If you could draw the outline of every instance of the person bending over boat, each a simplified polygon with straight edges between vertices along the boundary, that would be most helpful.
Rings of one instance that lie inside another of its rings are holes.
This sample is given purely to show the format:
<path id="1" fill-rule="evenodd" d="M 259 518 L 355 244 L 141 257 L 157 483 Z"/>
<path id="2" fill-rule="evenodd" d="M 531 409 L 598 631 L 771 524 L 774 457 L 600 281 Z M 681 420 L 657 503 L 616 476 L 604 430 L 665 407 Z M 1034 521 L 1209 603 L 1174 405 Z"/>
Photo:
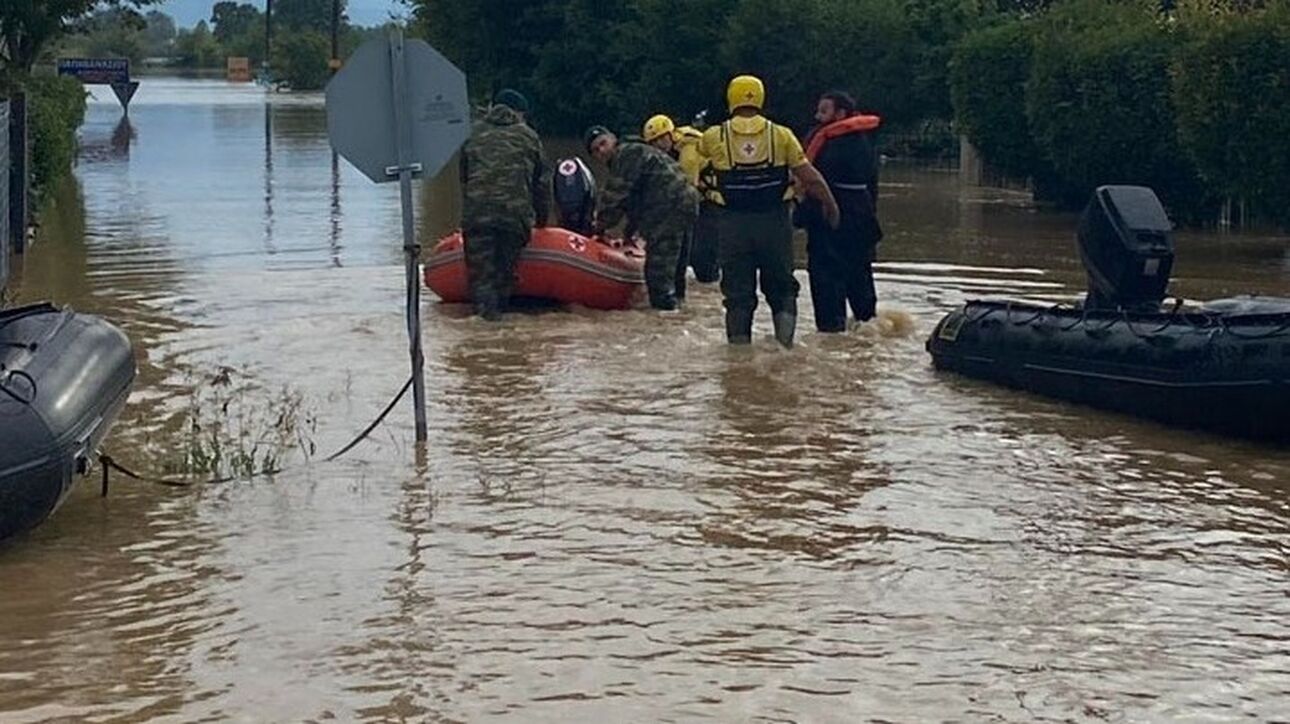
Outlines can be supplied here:
<path id="1" fill-rule="evenodd" d="M 671 118 L 659 113 L 647 120 L 642 130 L 642 140 L 669 155 L 677 162 L 692 185 L 698 189 L 700 172 L 706 161 L 698 151 L 698 142 L 702 136 L 701 132 L 689 126 L 677 128 Z M 677 267 L 675 284 L 677 301 L 683 301 L 686 293 L 687 269 L 692 263 L 691 254 L 698 224 L 696 220 L 685 235 Z M 703 283 L 716 281 L 715 273 L 708 272 L 708 267 L 715 265 L 715 254 L 711 254 L 712 259 L 702 270 L 696 265 L 696 278 Z"/>
<path id="2" fill-rule="evenodd" d="M 524 122 L 530 106 L 527 99 L 516 91 L 507 89 L 499 92 L 482 120 L 475 124 L 461 154 L 460 174 L 463 194 L 462 231 L 471 296 L 476 314 L 491 322 L 501 318 L 515 283 L 515 268 L 520 252 L 529 239 L 533 226 L 545 226 L 550 208 L 550 183 L 542 145 L 538 135 Z"/>
<path id="3" fill-rule="evenodd" d="M 722 291 L 725 298 L 727 340 L 732 344 L 750 344 L 759 283 L 770 309 L 776 338 L 784 347 L 792 347 L 796 324 L 799 285 L 793 275 L 792 229 L 788 204 L 793 195 L 789 186 L 794 182 L 822 204 L 826 221 L 830 227 L 837 227 L 839 210 L 827 184 L 806 157 L 794 133 L 760 115 L 765 101 L 765 87 L 757 77 L 742 75 L 731 80 L 727 89 L 727 101 L 732 118 L 705 131 L 699 148 L 710 161 L 719 197 L 718 225 Z"/>
<path id="4" fill-rule="evenodd" d="M 815 117 L 818 124 L 807 137 L 806 154 L 827 182 L 841 212 L 840 223 L 836 229 L 829 226 L 818 202 L 807 198 L 799 205 L 795 220 L 808 231 L 808 269 L 817 330 L 821 332 L 842 332 L 846 330 L 848 301 L 857 321 L 867 321 L 875 315 L 877 302 L 872 266 L 882 232 L 876 216 L 878 165 L 871 134 L 880 124 L 880 117 L 856 113 L 855 101 L 844 92 L 829 92 L 819 97 Z"/>
<path id="5" fill-rule="evenodd" d="M 670 156 L 647 144 L 630 141 L 619 142 L 618 138 L 603 125 L 588 128 L 584 138 L 588 151 L 609 168 L 610 176 L 599 196 L 595 228 L 598 234 L 616 225 L 625 218 L 628 226 L 635 229 L 645 240 L 645 278 L 651 307 L 661 310 L 675 310 L 678 305 L 675 285 L 676 271 L 684 240 L 697 214 L 699 196 L 679 165 Z"/>

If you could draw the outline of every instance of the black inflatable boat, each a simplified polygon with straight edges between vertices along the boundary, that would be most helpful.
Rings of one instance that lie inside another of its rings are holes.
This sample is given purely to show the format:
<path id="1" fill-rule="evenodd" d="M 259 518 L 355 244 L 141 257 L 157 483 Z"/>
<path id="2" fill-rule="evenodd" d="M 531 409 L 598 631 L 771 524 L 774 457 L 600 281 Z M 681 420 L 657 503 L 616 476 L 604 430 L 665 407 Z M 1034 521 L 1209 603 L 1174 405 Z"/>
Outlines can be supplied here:
<path id="1" fill-rule="evenodd" d="M 1153 193 L 1140 187 L 1103 187 L 1097 190 L 1080 223 L 1079 244 L 1090 279 L 1090 291 L 1082 306 L 1047 306 L 1015 301 L 973 301 L 946 316 L 933 331 L 926 345 L 936 367 L 1050 396 L 1155 419 L 1169 424 L 1205 429 L 1281 443 L 1290 442 L 1290 299 L 1251 297 L 1218 300 L 1201 305 L 1161 304 L 1173 258 L 1168 222 Z"/>
<path id="2" fill-rule="evenodd" d="M 1014 302 L 973 301 L 940 321 L 927 344 L 938 368 L 1085 404 L 1145 416 L 1167 423 L 1290 443 L 1290 300 L 1223 300 L 1197 309 L 1147 314 L 1043 306 Z M 1220 312 L 1223 306 L 1248 307 L 1247 311 Z"/>
<path id="3" fill-rule="evenodd" d="M 96 449 L 125 402 L 135 375 L 135 366 L 129 340 L 117 328 L 96 317 L 61 310 L 47 303 L 0 311 L 0 541 L 35 526 L 52 514 L 69 493 L 75 474 L 87 472 Z"/>

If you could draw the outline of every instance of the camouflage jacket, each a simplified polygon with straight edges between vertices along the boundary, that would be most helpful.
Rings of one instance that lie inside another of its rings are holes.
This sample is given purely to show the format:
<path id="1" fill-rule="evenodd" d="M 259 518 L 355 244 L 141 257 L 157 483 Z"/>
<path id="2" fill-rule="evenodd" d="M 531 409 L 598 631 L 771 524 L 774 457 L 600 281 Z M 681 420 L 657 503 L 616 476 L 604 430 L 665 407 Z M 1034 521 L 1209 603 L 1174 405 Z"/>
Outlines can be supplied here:
<path id="1" fill-rule="evenodd" d="M 536 133 L 509 107 L 498 105 L 492 107 L 483 118 L 474 125 L 471 136 L 462 149 L 460 167 L 463 195 L 462 228 L 486 226 L 522 226 L 526 229 L 545 223 L 550 209 L 549 169 L 545 161 L 542 144 Z"/>
<path id="2" fill-rule="evenodd" d="M 623 141 L 609 164 L 610 176 L 601 193 L 598 205 L 598 219 L 607 227 L 615 226 L 625 215 L 629 225 L 646 236 L 661 229 L 682 228 L 690 223 L 697 214 L 699 196 L 678 163 L 668 155 L 651 146 L 639 142 Z"/>

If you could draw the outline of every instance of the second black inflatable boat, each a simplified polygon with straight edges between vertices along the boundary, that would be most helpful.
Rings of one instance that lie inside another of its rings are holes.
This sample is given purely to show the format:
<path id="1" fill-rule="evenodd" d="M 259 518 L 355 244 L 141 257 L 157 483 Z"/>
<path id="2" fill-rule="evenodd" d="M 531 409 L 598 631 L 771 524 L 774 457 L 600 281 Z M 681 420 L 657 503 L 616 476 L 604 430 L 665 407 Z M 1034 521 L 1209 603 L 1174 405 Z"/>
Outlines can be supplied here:
<path id="1" fill-rule="evenodd" d="M 973 301 L 942 319 L 927 343 L 936 367 L 1055 397 L 1147 417 L 1175 425 L 1200 428 L 1279 442 L 1290 442 L 1290 299 L 1224 299 L 1190 310 L 1180 306 L 1171 312 L 1139 313 L 1042 306 L 1016 302 Z"/>
<path id="2" fill-rule="evenodd" d="M 41 304 L 0 311 L 0 542 L 40 523 L 55 511 L 70 491 L 75 474 L 87 472 L 96 449 L 125 402 L 135 375 L 135 365 L 129 341 L 120 330 L 99 318 Z"/>
<path id="3" fill-rule="evenodd" d="M 1050 306 L 1014 301 L 971 301 L 940 321 L 926 344 L 936 367 L 1050 396 L 1147 417 L 1175 425 L 1200 428 L 1281 443 L 1290 442 L 1290 298 L 1241 297 L 1198 304 L 1162 304 L 1174 258 L 1168 219 L 1153 191 L 1142 187 L 1109 186 L 1098 188 L 1080 220 L 1078 246 L 1089 276 L 1089 292 L 1080 306 Z"/>

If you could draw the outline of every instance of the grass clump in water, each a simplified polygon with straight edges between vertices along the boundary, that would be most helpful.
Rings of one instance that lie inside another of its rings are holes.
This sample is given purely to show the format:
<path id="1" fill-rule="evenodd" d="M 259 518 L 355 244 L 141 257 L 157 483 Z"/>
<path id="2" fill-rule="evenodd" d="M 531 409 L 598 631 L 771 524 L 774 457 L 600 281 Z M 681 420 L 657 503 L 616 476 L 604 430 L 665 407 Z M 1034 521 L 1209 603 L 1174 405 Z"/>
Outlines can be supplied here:
<path id="1" fill-rule="evenodd" d="M 303 394 L 285 385 L 271 393 L 252 384 L 246 372 L 225 366 L 209 377 L 190 381 L 188 398 L 182 415 L 176 454 L 165 465 L 165 474 L 218 479 L 251 477 L 276 473 L 295 460 L 307 463 L 316 453 L 315 435 L 317 427 L 317 414 L 306 408 Z"/>

